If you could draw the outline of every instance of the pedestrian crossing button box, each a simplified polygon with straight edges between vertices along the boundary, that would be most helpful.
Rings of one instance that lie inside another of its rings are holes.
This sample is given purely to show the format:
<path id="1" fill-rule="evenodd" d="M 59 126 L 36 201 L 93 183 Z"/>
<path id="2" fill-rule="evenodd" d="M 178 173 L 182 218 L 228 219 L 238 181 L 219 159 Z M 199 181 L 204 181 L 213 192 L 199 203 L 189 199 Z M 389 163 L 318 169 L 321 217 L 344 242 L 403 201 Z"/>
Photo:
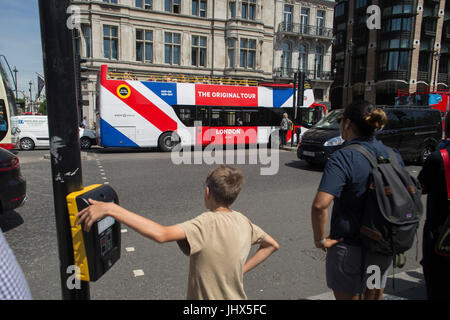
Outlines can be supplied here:
<path id="1" fill-rule="evenodd" d="M 91 199 L 99 201 L 119 203 L 118 197 L 114 189 L 107 185 L 98 184 L 86 187 L 82 190 L 72 193 L 67 196 L 67 200 L 73 245 L 75 265 L 79 267 L 80 272 L 79 277 L 82 281 L 93 282 L 97 280 L 113 266 L 120 259 L 121 237 L 121 230 L 120 223 L 111 217 L 107 217 L 96 222 L 92 226 L 89 232 L 84 231 L 82 225 L 76 225 L 77 219 L 76 215 L 81 211 L 90 205 L 88 200 Z"/>

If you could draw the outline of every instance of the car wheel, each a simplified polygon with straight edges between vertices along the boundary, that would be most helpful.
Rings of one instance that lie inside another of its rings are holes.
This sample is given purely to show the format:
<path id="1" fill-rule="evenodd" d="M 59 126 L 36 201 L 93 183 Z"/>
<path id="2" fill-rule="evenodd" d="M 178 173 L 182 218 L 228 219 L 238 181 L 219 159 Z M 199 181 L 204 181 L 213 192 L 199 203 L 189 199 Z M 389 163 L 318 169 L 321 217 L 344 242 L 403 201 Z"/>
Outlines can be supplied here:
<path id="1" fill-rule="evenodd" d="M 90 139 L 86 137 L 82 137 L 80 140 L 80 145 L 81 149 L 89 149 L 92 145 L 91 139 Z"/>
<path id="2" fill-rule="evenodd" d="M 180 143 L 180 139 L 178 135 L 176 133 L 172 132 L 166 132 L 160 136 L 158 145 L 162 152 L 170 152 Z"/>
<path id="3" fill-rule="evenodd" d="M 28 138 L 22 138 L 20 141 L 20 146 L 21 150 L 23 150 L 27 151 L 32 150 L 35 148 L 35 145 L 32 139 Z"/>
<path id="4" fill-rule="evenodd" d="M 86 137 L 82 137 L 80 140 L 80 145 L 81 149 L 88 149 L 90 148 L 92 144 L 91 139 Z"/>
<path id="5" fill-rule="evenodd" d="M 419 161 L 422 166 L 426 160 L 434 150 L 434 148 L 430 146 L 425 146 L 422 150 L 420 156 Z"/>

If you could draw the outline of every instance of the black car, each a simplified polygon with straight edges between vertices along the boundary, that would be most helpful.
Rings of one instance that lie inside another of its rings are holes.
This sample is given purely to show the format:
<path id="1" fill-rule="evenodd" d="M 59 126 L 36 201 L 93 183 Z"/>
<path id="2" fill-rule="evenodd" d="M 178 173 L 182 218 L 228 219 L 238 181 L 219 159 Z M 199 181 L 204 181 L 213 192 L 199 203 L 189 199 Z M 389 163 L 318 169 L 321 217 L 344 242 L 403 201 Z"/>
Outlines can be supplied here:
<path id="1" fill-rule="evenodd" d="M 437 146 L 442 139 L 442 121 L 440 111 L 422 107 L 398 107 L 382 106 L 383 110 L 386 112 L 388 120 L 384 128 L 376 133 L 376 138 L 388 146 L 397 149 L 400 153 L 404 161 L 423 163 L 430 153 L 437 149 Z M 314 126 L 303 134 L 297 150 L 297 154 L 298 158 L 305 160 L 312 165 L 323 166 L 329 158 L 333 152 L 341 148 L 344 141 L 340 136 L 338 119 L 343 113 L 342 109 L 332 111 Z"/>
<path id="2" fill-rule="evenodd" d="M 1 214 L 14 209 L 20 206 L 24 203 L 26 195 L 26 182 L 21 174 L 19 160 L 17 156 L 10 152 L 0 147 L 0 214 Z"/>

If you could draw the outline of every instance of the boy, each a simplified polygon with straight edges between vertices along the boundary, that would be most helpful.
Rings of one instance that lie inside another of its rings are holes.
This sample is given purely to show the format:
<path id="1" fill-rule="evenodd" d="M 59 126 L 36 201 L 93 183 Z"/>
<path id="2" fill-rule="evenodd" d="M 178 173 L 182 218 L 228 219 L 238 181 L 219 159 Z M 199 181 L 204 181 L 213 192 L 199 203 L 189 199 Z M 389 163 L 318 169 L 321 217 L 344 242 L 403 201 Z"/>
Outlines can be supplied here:
<path id="1" fill-rule="evenodd" d="M 129 211 L 113 203 L 107 203 L 90 200 L 91 205 L 78 214 L 78 224 L 84 223 L 84 229 L 88 232 L 94 222 L 106 216 L 110 216 L 156 242 L 161 243 L 172 241 L 177 241 L 181 250 L 190 257 L 187 299 L 224 300 L 247 299 L 243 286 L 243 275 L 261 263 L 275 251 L 279 249 L 278 243 L 257 226 L 253 224 L 243 215 L 229 208 L 235 200 L 242 188 L 243 182 L 242 172 L 229 166 L 221 165 L 210 172 L 207 177 L 205 187 L 204 202 L 208 211 L 189 221 L 171 226 L 164 226 Z M 257 243 L 261 245 L 251 258 L 246 262 L 251 246 Z"/>

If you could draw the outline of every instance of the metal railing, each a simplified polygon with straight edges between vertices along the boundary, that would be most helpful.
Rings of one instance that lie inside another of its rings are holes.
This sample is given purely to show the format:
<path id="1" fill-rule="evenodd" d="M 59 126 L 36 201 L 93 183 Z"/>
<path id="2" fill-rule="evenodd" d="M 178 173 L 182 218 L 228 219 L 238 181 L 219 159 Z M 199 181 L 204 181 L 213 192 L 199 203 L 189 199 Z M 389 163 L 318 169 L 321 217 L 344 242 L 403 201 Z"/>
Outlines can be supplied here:
<path id="1" fill-rule="evenodd" d="M 300 70 L 300 71 L 305 73 L 305 75 L 308 79 L 317 80 L 332 80 L 332 75 L 331 71 L 309 70 Z M 290 68 L 280 67 L 274 69 L 275 77 L 280 78 L 293 78 L 295 72 L 298 72 L 299 70 L 295 68 Z"/>
<path id="2" fill-rule="evenodd" d="M 175 74 L 177 75 L 167 74 L 139 74 L 127 72 L 108 72 L 108 78 L 112 80 L 137 80 L 141 81 L 164 82 L 174 82 L 189 83 L 212 84 L 230 85 L 251 86 L 257 86 L 258 84 L 257 80 L 243 79 L 236 79 L 221 77 L 217 77 L 212 78 L 207 76 L 183 75 Z"/>
<path id="3" fill-rule="evenodd" d="M 304 35 L 310 35 L 310 36 L 326 38 L 331 39 L 333 38 L 333 29 L 331 28 L 320 27 L 312 25 L 307 25 L 299 23 L 294 23 L 280 22 L 278 28 L 278 32 L 280 33 L 282 32 L 299 34 Z"/>

